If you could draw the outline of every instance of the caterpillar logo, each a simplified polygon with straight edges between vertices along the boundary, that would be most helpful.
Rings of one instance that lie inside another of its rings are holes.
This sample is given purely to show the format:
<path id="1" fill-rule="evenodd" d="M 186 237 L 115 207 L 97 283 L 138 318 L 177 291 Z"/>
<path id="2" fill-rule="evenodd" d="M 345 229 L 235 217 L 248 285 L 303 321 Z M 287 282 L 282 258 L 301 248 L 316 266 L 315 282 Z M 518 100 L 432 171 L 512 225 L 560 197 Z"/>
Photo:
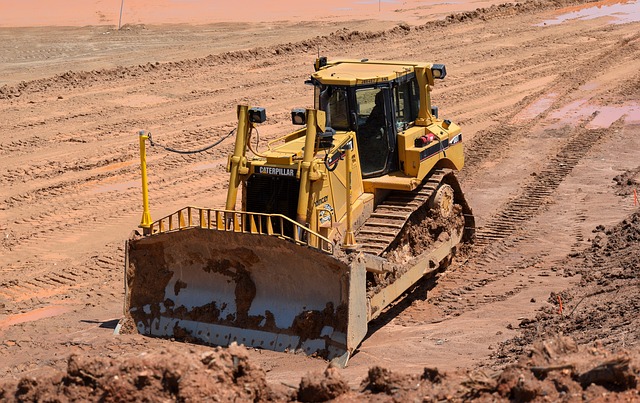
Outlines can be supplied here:
<path id="1" fill-rule="evenodd" d="M 460 133 L 450 140 L 450 145 L 453 145 L 458 143 L 462 141 L 462 134 Z"/>
<path id="2" fill-rule="evenodd" d="M 286 168 L 266 166 L 257 166 L 257 173 L 265 175 L 281 176 L 294 177 L 296 176 L 296 170 L 292 168 Z"/>

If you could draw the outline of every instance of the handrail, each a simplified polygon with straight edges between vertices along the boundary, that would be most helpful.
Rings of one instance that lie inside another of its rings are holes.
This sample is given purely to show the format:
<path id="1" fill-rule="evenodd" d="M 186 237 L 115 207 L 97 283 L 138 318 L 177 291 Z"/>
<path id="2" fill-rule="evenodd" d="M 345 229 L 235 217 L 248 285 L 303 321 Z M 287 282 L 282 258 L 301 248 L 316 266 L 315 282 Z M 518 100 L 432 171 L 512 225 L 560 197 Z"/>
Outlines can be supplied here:
<path id="1" fill-rule="evenodd" d="M 302 225 L 286 216 L 279 214 L 269 214 L 217 209 L 203 208 L 188 206 L 150 224 L 149 235 L 150 236 L 192 228 L 198 228 L 230 232 L 245 233 L 273 236 L 290 241 L 296 244 L 310 247 L 332 255 L 334 251 L 334 244 L 327 238 Z M 286 226 L 291 227 L 293 231 L 285 231 Z"/>
<path id="2" fill-rule="evenodd" d="M 306 130 L 305 128 L 300 128 L 302 129 L 295 130 L 294 132 L 288 133 L 278 138 L 272 140 L 267 143 L 268 150 L 272 150 L 271 146 L 276 143 L 281 142 L 279 141 L 285 140 L 285 141 L 290 138 L 297 138 L 301 137 L 305 134 Z"/>

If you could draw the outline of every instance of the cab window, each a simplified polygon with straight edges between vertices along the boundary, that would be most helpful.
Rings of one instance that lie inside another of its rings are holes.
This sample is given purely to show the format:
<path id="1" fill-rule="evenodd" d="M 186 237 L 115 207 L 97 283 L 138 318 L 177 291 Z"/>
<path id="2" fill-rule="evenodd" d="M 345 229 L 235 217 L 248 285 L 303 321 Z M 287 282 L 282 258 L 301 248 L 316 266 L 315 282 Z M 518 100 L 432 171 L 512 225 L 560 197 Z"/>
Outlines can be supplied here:
<path id="1" fill-rule="evenodd" d="M 417 80 L 415 79 L 400 84 L 394 88 L 394 98 L 396 117 L 396 128 L 400 131 L 405 129 L 411 125 L 416 120 L 419 109 L 419 96 Z"/>
<path id="2" fill-rule="evenodd" d="M 315 88 L 316 96 L 315 108 L 326 112 L 326 126 L 334 129 L 335 130 L 350 130 L 349 120 L 347 91 L 345 89 L 328 86 L 324 86 Z"/>

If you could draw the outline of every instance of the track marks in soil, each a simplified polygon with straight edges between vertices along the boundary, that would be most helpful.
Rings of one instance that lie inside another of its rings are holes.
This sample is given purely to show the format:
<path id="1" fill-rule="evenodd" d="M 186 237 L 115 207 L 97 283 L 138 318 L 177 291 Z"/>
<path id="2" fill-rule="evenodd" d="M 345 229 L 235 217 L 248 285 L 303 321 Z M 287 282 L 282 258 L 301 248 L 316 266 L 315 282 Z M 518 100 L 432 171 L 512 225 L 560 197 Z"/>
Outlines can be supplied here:
<path id="1" fill-rule="evenodd" d="M 587 121 L 573 123 L 577 126 L 571 130 L 569 136 L 552 136 L 561 147 L 538 172 L 533 172 L 531 177 L 513 197 L 502 206 L 497 214 L 487 219 L 485 225 L 478 229 L 474 251 L 459 272 L 438 283 L 438 294 L 432 302 L 440 307 L 445 315 L 458 314 L 472 308 L 477 302 L 470 304 L 464 302 L 474 289 L 481 289 L 503 277 L 530 266 L 525 259 L 511 256 L 522 241 L 530 240 L 533 235 L 530 230 L 525 229 L 528 223 L 544 210 L 545 205 L 553 202 L 553 194 L 562 181 L 601 138 L 622 126 L 622 121 L 615 122 L 610 128 L 590 130 L 585 128 L 596 115 L 592 115 Z M 463 179 L 471 180 L 480 165 L 488 159 L 499 160 L 508 156 L 509 144 L 515 143 L 516 138 L 529 137 L 538 132 L 532 128 L 548 117 L 551 111 L 558 109 L 571 100 L 584 95 L 578 91 L 579 86 L 598 76 L 607 74 L 608 68 L 606 61 L 612 58 L 622 60 L 628 56 L 617 50 L 633 42 L 625 39 L 580 54 L 576 59 L 572 59 L 569 68 L 537 92 L 523 99 L 505 118 L 509 121 L 546 94 L 557 93 L 555 101 L 526 124 L 509 124 L 492 126 L 480 136 L 476 136 L 467 148 L 466 168 L 461 175 Z M 576 234 L 576 247 L 585 238 L 578 230 Z M 585 220 L 584 213 L 577 212 L 576 221 L 581 222 Z M 502 265 L 497 262 L 507 262 L 515 260 L 515 265 Z M 638 53 L 637 47 L 632 47 L 633 52 Z M 501 145 L 497 151 L 496 143 Z"/>
<path id="2" fill-rule="evenodd" d="M 520 194 L 508 202 L 501 208 L 501 212 L 495 217 L 491 219 L 482 227 L 477 230 L 475 248 L 481 248 L 493 241 L 503 239 L 517 231 L 524 223 L 537 215 L 541 208 L 547 203 L 552 202 L 551 198 L 556 188 L 601 137 L 611 132 L 607 129 L 586 130 L 583 125 L 574 130 L 564 147 L 559 151 L 557 155 L 551 158 L 540 172 L 532 174 L 534 179 L 522 188 Z"/>
<path id="3" fill-rule="evenodd" d="M 429 301 L 435 306 L 439 308 L 444 316 L 458 316 L 466 311 L 477 309 L 484 305 L 507 300 L 527 288 L 536 276 L 536 267 L 546 258 L 545 253 L 540 253 L 532 257 L 522 259 L 512 264 L 502 266 L 496 265 L 491 267 L 481 268 L 472 273 L 465 271 L 445 273 L 444 281 L 439 280 L 437 294 Z M 503 258 L 508 249 L 515 246 L 518 242 L 513 242 L 505 246 L 496 248 Z M 504 288 L 503 282 L 511 285 Z"/>
<path id="4" fill-rule="evenodd" d="M 500 207 L 499 213 L 488 219 L 485 225 L 477 230 L 475 243 L 469 256 L 439 282 L 436 296 L 430 301 L 441 309 L 442 314 L 456 316 L 479 305 L 511 296 L 529 285 L 525 283 L 517 286 L 505 294 L 478 298 L 479 290 L 488 289 L 492 283 L 534 266 L 543 259 L 544 254 L 532 257 L 522 256 L 517 252 L 521 243 L 535 240 L 536 235 L 527 224 L 544 211 L 546 205 L 553 202 L 553 195 L 557 188 L 578 163 L 602 137 L 609 133 L 623 122 L 618 122 L 610 129 L 586 129 L 587 121 L 578 127 L 574 128 L 563 146 L 556 155 L 550 158 L 543 168 L 524 184 L 517 195 Z M 585 221 L 578 211 L 577 220 Z M 580 241 L 582 236 L 578 231 L 576 241 Z"/>
<path id="5" fill-rule="evenodd" d="M 51 305 L 76 296 L 85 296 L 91 298 L 93 294 L 109 294 L 116 298 L 115 290 L 110 286 L 105 284 L 105 279 L 113 280 L 121 277 L 121 271 L 124 264 L 124 247 L 120 245 L 110 245 L 110 249 L 114 250 L 114 257 L 101 255 L 94 255 L 82 262 L 76 264 L 67 260 L 58 261 L 45 259 L 14 263 L 0 270 L 0 274 L 4 279 L 9 271 L 21 274 L 18 278 L 2 281 L 0 292 L 0 298 L 3 303 L 2 310 L 4 314 L 16 314 L 30 311 L 38 307 Z"/>

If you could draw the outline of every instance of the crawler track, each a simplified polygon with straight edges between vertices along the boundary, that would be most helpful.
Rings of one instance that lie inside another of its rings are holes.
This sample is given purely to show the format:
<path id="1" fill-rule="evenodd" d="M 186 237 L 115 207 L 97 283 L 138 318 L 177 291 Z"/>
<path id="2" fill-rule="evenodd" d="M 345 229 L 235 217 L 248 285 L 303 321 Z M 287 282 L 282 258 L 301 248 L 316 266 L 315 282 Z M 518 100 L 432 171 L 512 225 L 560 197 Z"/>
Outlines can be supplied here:
<path id="1" fill-rule="evenodd" d="M 357 232 L 356 237 L 362 251 L 366 253 L 383 256 L 396 241 L 412 215 L 433 197 L 436 191 L 443 182 L 452 186 L 454 190 L 454 202 L 462 207 L 465 218 L 466 239 L 472 238 L 475 225 L 471 210 L 466 201 L 452 170 L 448 169 L 437 169 L 414 192 L 394 191 L 378 206 Z"/>

